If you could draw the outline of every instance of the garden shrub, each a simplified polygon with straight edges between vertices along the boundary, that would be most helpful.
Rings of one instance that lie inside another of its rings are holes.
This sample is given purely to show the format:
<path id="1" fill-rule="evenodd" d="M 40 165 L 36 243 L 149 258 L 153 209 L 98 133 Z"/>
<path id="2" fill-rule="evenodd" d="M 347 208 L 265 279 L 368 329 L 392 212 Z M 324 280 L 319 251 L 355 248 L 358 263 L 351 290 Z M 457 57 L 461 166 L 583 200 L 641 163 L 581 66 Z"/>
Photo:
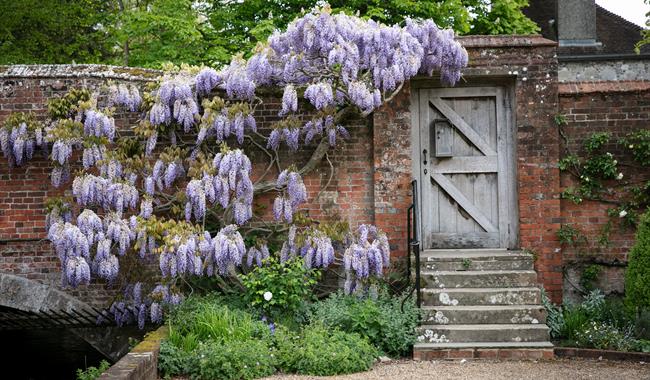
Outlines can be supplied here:
<path id="1" fill-rule="evenodd" d="M 636 235 L 636 241 L 629 254 L 625 280 L 625 303 L 630 310 L 639 311 L 650 307 L 650 210 L 644 214 L 640 218 Z"/>
<path id="2" fill-rule="evenodd" d="M 76 378 L 78 380 L 94 380 L 98 378 L 101 374 L 107 370 L 110 366 L 109 362 L 105 360 L 102 360 L 97 367 L 92 366 L 85 369 L 86 370 L 77 369 Z"/>
<path id="3" fill-rule="evenodd" d="M 630 328 L 622 330 L 606 322 L 592 321 L 584 325 L 582 329 L 575 334 L 576 342 L 579 346 L 600 349 L 623 351 L 629 351 L 636 345 Z"/>
<path id="4" fill-rule="evenodd" d="M 379 353 L 366 339 L 357 334 L 329 328 L 319 323 L 313 323 L 303 328 L 299 335 L 285 328 L 277 328 L 275 336 L 277 352 L 278 368 L 286 372 L 322 376 L 327 376 L 365 371 L 371 367 Z"/>
<path id="5" fill-rule="evenodd" d="M 375 346 L 387 355 L 396 356 L 407 356 L 416 338 L 415 331 L 419 318 L 419 310 L 411 298 L 405 304 L 402 312 L 402 305 L 405 295 L 399 296 L 392 296 L 386 291 L 381 291 L 376 300 L 370 299 L 361 299 L 355 296 L 349 296 L 339 292 L 322 301 L 316 303 L 311 307 L 310 320 L 322 323 L 326 326 L 356 333 L 366 338 Z"/>
<path id="6" fill-rule="evenodd" d="M 282 263 L 276 258 L 272 257 L 265 261 L 265 266 L 255 267 L 251 272 L 239 276 L 246 289 L 244 297 L 248 304 L 254 308 L 259 309 L 267 316 L 276 319 L 289 316 L 300 321 L 304 308 L 304 302 L 313 297 L 312 287 L 317 283 L 320 272 L 311 268 L 305 268 L 304 261 L 300 258 L 292 259 Z"/>
<path id="7" fill-rule="evenodd" d="M 263 340 L 248 339 L 240 341 L 235 340 L 219 344 L 212 342 L 201 342 L 195 353 L 190 356 L 187 373 L 192 379 L 205 380 L 222 379 L 226 380 L 253 379 L 272 375 L 276 371 L 275 364 L 276 360 L 267 342 Z"/>
<path id="8" fill-rule="evenodd" d="M 159 355 L 158 358 L 158 367 L 159 375 L 165 379 L 185 374 L 189 372 L 190 357 L 195 354 L 191 351 L 187 351 L 171 342 L 171 340 L 166 340 L 161 342 Z"/>

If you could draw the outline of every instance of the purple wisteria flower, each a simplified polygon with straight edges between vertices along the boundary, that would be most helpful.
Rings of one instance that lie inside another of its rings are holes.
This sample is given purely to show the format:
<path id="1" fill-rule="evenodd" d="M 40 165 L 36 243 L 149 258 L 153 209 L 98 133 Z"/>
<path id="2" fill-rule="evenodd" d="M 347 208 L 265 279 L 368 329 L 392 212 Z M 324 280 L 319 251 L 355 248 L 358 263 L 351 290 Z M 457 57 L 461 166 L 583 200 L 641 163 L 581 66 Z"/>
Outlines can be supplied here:
<path id="1" fill-rule="evenodd" d="M 275 219 L 279 221 L 283 219 L 288 223 L 291 223 L 293 219 L 293 215 L 299 206 L 307 200 L 307 195 L 306 188 L 299 173 L 286 169 L 280 173 L 276 182 L 276 187 L 280 189 L 285 188 L 284 195 L 279 195 L 275 200 L 273 206 L 273 212 Z"/>
<path id="2" fill-rule="evenodd" d="M 121 106 L 125 107 L 129 111 L 133 112 L 137 111 L 139 107 L 142 102 L 142 99 L 139 90 L 136 86 L 132 85 L 128 88 L 124 83 L 119 85 L 113 85 L 109 87 L 108 104 L 110 106 Z"/>
<path id="3" fill-rule="evenodd" d="M 362 224 L 358 227 L 356 241 L 353 241 L 344 253 L 344 265 L 347 276 L 345 290 L 349 294 L 353 291 L 361 289 L 363 283 L 371 277 L 382 277 L 384 269 L 389 266 L 390 256 L 390 249 L 386 234 L 378 230 L 375 226 Z"/>
<path id="4" fill-rule="evenodd" d="M 220 230 L 218 234 L 212 239 L 211 252 L 207 259 L 208 265 L 213 267 L 208 274 L 213 273 L 225 275 L 235 267 L 241 266 L 243 258 L 246 253 L 246 251 L 243 239 L 236 225 L 232 224 L 227 226 Z"/>
<path id="5" fill-rule="evenodd" d="M 222 78 L 220 74 L 215 70 L 211 68 L 203 68 L 197 75 L 195 79 L 196 85 L 196 90 L 199 95 L 203 96 L 207 95 L 216 87 L 222 82 Z"/>
<path id="6" fill-rule="evenodd" d="M 321 82 L 309 85 L 305 91 L 305 96 L 312 104 L 316 109 L 321 110 L 333 104 L 334 100 L 333 95 L 331 84 L 326 82 Z"/>

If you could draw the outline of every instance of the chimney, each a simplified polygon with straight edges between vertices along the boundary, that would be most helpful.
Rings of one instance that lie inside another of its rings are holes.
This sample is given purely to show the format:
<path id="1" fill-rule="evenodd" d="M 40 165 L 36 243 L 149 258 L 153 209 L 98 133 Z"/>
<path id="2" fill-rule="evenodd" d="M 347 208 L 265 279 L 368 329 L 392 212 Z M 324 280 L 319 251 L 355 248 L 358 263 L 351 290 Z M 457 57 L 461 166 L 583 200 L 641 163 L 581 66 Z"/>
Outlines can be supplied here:
<path id="1" fill-rule="evenodd" d="M 597 41 L 596 22 L 596 7 L 595 0 L 559 0 L 557 3 L 557 31 L 559 46 L 589 48 L 597 48 L 601 46 L 601 43 Z"/>

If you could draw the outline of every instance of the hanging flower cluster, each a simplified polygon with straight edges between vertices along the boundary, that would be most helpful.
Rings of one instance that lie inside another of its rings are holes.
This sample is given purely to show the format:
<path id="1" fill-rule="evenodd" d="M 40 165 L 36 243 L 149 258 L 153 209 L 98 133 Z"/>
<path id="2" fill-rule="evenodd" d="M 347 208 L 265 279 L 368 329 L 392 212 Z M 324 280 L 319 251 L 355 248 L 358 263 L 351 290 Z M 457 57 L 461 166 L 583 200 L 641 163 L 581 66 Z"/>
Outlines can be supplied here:
<path id="1" fill-rule="evenodd" d="M 254 262 L 258 267 L 262 266 L 263 261 L 267 260 L 270 256 L 270 252 L 266 244 L 262 244 L 258 245 L 254 245 L 250 247 L 247 253 L 247 259 L 246 263 L 248 267 L 252 267 Z"/>
<path id="2" fill-rule="evenodd" d="M 310 229 L 306 235 L 304 244 L 300 249 L 300 254 L 303 258 L 305 267 L 310 268 L 326 268 L 334 262 L 335 254 L 331 239 L 322 231 L 315 229 Z"/>
<path id="3" fill-rule="evenodd" d="M 120 84 L 118 85 L 114 84 L 109 87 L 108 106 L 122 106 L 133 113 L 138 110 L 142 102 L 142 98 L 138 89 L 137 86 L 132 85 L 128 87 L 124 84 Z"/>
<path id="4" fill-rule="evenodd" d="M 377 229 L 375 226 L 362 224 L 358 227 L 356 239 L 346 250 L 344 254 L 344 264 L 346 272 L 345 293 L 350 294 L 355 291 L 361 291 L 364 283 L 371 277 L 382 277 L 384 269 L 388 267 L 390 258 L 390 248 L 386 234 Z"/>
<path id="5" fill-rule="evenodd" d="M 211 253 L 206 260 L 208 264 L 207 269 L 207 273 L 210 277 L 215 274 L 225 275 L 231 270 L 237 267 L 241 266 L 243 258 L 246 253 L 246 250 L 243 239 L 236 225 L 228 225 L 219 231 L 217 235 L 212 239 L 210 249 Z"/>
<path id="6" fill-rule="evenodd" d="M 136 209 L 139 197 L 139 192 L 133 184 L 126 182 L 113 182 L 109 179 L 91 174 L 86 174 L 82 176 L 75 177 L 72 186 L 72 192 L 79 205 L 84 206 L 96 205 L 108 210 L 116 211 L 120 216 L 125 209 Z"/>
<path id="7" fill-rule="evenodd" d="M 171 239 L 171 243 L 165 244 L 164 251 L 159 258 L 159 265 L 163 277 L 175 277 L 179 275 L 187 274 L 202 275 L 202 261 L 195 236 L 191 235 L 184 237 L 176 235 Z"/>
<path id="8" fill-rule="evenodd" d="M 293 215 L 299 206 L 307 200 L 307 195 L 306 188 L 303 182 L 302 178 L 298 172 L 286 169 L 279 174 L 276 184 L 276 187 L 280 189 L 285 188 L 284 194 L 277 196 L 273 205 L 273 212 L 274 216 L 277 221 L 285 220 L 287 223 L 291 223 L 293 219 Z"/>
<path id="9" fill-rule="evenodd" d="M 0 127 L 0 150 L 2 150 L 4 156 L 8 159 L 10 166 L 20 166 L 27 160 L 32 158 L 36 147 L 40 147 L 45 145 L 43 139 L 43 131 L 41 126 L 32 114 L 16 113 L 9 116 L 4 126 Z"/>
<path id="10" fill-rule="evenodd" d="M 215 137 L 217 143 L 221 143 L 230 136 L 234 135 L 241 146 L 243 142 L 246 130 L 257 132 L 256 122 L 253 116 L 253 112 L 248 103 L 239 102 L 229 107 L 225 107 L 224 101 L 217 96 L 211 100 L 206 100 L 203 102 L 204 110 L 204 114 L 201 121 L 201 126 L 198 134 L 196 144 L 199 145 L 209 136 Z"/>
<path id="11" fill-rule="evenodd" d="M 194 79 L 178 76 L 171 79 L 163 81 L 156 92 L 156 101 L 149 112 L 149 120 L 152 125 L 165 125 L 174 121 L 181 125 L 186 133 L 190 131 L 195 122 L 195 118 L 198 117 L 199 111 L 195 96 L 192 91 L 191 86 Z"/>

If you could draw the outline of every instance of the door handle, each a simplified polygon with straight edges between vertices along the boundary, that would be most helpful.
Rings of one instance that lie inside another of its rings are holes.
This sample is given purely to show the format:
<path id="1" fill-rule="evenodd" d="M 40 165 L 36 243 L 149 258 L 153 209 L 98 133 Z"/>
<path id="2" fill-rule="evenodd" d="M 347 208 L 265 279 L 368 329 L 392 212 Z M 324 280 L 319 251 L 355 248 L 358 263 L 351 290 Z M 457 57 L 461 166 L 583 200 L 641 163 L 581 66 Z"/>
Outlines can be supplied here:
<path id="1" fill-rule="evenodd" d="M 424 159 L 423 164 L 426 165 L 427 165 L 427 153 L 428 153 L 427 149 L 424 149 L 423 152 Z"/>

